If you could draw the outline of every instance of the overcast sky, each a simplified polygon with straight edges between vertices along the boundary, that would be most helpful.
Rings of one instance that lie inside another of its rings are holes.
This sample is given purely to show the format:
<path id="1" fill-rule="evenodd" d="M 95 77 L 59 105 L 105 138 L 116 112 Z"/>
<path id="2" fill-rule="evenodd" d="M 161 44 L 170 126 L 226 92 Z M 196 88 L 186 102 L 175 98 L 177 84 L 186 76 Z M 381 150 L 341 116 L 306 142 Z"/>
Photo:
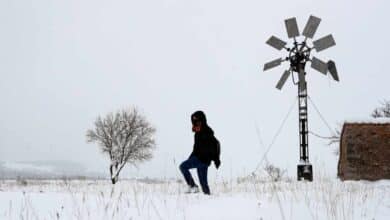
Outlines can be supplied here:
<path id="1" fill-rule="evenodd" d="M 222 178 L 248 174 L 255 168 L 295 99 L 297 89 L 289 79 L 281 92 L 274 87 L 288 63 L 267 72 L 261 72 L 264 62 L 286 55 L 264 44 L 271 34 L 287 40 L 283 19 L 296 16 L 301 32 L 310 14 L 323 18 L 314 39 L 333 33 L 337 45 L 316 55 L 325 61 L 332 59 L 336 61 L 340 77 L 339 83 L 311 69 L 307 69 L 308 93 L 329 124 L 334 127 L 349 118 L 367 118 L 381 100 L 390 98 L 389 50 L 390 1 L 361 0 L 347 1 L 278 1 L 250 1 L 170 0 L 116 1 L 84 0 L 53 1 L 1 0 L 0 5 L 0 161 L 59 160 L 78 162 L 92 170 L 108 171 L 108 159 L 95 144 L 86 144 L 85 131 L 92 127 L 96 116 L 130 106 L 138 106 L 156 128 L 157 147 L 152 160 L 137 168 L 128 169 L 129 175 L 160 177 L 181 177 L 176 166 L 191 153 L 193 142 L 190 120 L 190 114 L 197 110 L 205 110 L 210 125 L 222 143 L 222 168 L 217 174 Z M 269 162 L 288 170 L 289 175 L 295 177 L 299 153 L 297 110 L 296 104 L 268 155 Z M 336 176 L 337 158 L 326 141 L 310 135 L 310 160 L 314 166 L 314 176 L 324 172 L 331 176 Z M 326 136 L 330 135 L 329 130 L 309 104 L 309 131 Z M 211 178 L 216 175 L 215 168 L 210 168 Z M 256 133 L 256 123 L 260 132 L 260 141 Z"/>

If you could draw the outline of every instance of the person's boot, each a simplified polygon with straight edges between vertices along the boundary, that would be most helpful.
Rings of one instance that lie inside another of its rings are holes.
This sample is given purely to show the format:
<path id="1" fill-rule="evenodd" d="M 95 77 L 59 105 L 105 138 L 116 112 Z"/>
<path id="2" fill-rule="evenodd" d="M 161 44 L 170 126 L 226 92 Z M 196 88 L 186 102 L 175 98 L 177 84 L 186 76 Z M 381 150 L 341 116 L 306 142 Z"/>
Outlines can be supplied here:
<path id="1" fill-rule="evenodd" d="M 199 190 L 198 186 L 194 185 L 196 186 L 188 186 L 188 187 L 185 191 L 185 193 L 198 193 L 199 191 Z"/>

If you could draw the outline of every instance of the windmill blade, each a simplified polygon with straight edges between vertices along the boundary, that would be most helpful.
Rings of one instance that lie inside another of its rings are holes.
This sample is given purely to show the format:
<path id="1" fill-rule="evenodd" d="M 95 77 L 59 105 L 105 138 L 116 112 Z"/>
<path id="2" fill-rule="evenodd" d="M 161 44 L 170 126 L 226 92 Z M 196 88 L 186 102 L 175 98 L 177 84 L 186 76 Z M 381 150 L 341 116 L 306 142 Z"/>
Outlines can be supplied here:
<path id="1" fill-rule="evenodd" d="M 335 81 L 339 81 L 338 73 L 336 67 L 335 62 L 331 60 L 329 60 L 327 64 L 328 68 L 329 71 L 332 77 Z"/>
<path id="2" fill-rule="evenodd" d="M 328 48 L 335 45 L 336 44 L 331 34 L 317 40 L 313 41 L 314 48 L 315 48 L 317 52 L 319 52 Z"/>
<path id="3" fill-rule="evenodd" d="M 289 77 L 291 73 L 290 70 L 286 70 L 281 77 L 276 86 L 277 89 L 281 90 L 286 81 Z"/>
<path id="4" fill-rule="evenodd" d="M 324 74 L 325 75 L 326 75 L 328 70 L 328 66 L 327 63 L 324 62 L 315 57 L 313 57 L 311 61 L 311 68 L 312 68 Z"/>
<path id="5" fill-rule="evenodd" d="M 283 49 L 287 43 L 280 39 L 274 36 L 271 36 L 266 42 L 267 44 L 276 49 L 279 50 Z"/>
<path id="6" fill-rule="evenodd" d="M 265 71 L 269 69 L 273 68 L 280 65 L 282 61 L 282 58 L 277 58 L 279 59 L 276 59 L 265 64 L 264 67 L 263 71 Z"/>
<path id="7" fill-rule="evenodd" d="M 321 19 L 317 17 L 311 15 L 303 31 L 302 35 L 308 38 L 313 38 L 314 35 L 321 21 Z"/>
<path id="8" fill-rule="evenodd" d="M 289 38 L 293 38 L 299 36 L 299 32 L 298 27 L 296 20 L 296 19 L 294 16 L 293 18 L 287 19 L 285 20 L 285 24 L 287 32 Z"/>

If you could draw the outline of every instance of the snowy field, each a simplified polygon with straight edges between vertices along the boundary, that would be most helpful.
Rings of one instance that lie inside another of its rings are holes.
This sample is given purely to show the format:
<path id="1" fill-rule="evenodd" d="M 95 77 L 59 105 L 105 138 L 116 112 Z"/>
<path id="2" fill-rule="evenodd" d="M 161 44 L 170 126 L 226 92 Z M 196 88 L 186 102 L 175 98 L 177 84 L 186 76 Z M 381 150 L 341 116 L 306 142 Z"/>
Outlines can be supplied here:
<path id="1" fill-rule="evenodd" d="M 247 219 L 324 219 L 328 220 L 335 219 L 390 219 L 390 181 L 365 182 L 343 182 L 324 178 L 311 183 L 287 180 L 276 182 L 252 178 L 215 182 L 210 184 L 213 195 L 209 196 L 201 194 L 183 194 L 183 183 L 173 180 L 167 181 L 121 180 L 114 187 L 109 181 L 67 180 L 50 181 L 24 180 L 0 180 L 0 219 L 189 219 L 199 220 L 204 219 L 232 219 L 236 220 Z"/>

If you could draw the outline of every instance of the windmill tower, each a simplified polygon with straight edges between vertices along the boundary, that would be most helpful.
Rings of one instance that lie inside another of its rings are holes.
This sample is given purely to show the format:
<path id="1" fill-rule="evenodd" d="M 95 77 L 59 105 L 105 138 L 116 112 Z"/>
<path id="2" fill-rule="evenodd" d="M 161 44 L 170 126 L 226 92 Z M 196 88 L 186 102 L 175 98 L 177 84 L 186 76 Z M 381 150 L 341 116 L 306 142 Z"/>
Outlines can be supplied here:
<path id="1" fill-rule="evenodd" d="M 278 50 L 284 49 L 288 52 L 288 56 L 276 59 L 265 64 L 263 70 L 265 71 L 278 66 L 283 62 L 290 62 L 290 68 L 283 73 L 276 86 L 277 89 L 281 90 L 287 79 L 292 75 L 293 83 L 298 86 L 298 108 L 299 122 L 300 162 L 297 167 L 297 176 L 298 180 L 303 180 L 301 179 L 312 181 L 313 177 L 312 166 L 309 161 L 308 140 L 308 119 L 307 98 L 308 94 L 305 68 L 307 62 L 311 62 L 311 68 L 316 70 L 325 75 L 329 72 L 334 80 L 339 81 L 337 70 L 334 62 L 330 59 L 327 63 L 313 56 L 310 56 L 313 49 L 317 52 L 319 52 L 335 45 L 335 42 L 332 35 L 328 35 L 312 42 L 312 46 L 308 44 L 308 39 L 312 39 L 320 23 L 321 19 L 311 15 L 302 33 L 305 39 L 301 42 L 298 42 L 296 38 L 300 36 L 296 18 L 290 18 L 285 20 L 285 24 L 288 36 L 288 38 L 293 39 L 293 43 L 291 47 L 285 47 L 288 43 L 272 35 L 265 43 Z"/>

